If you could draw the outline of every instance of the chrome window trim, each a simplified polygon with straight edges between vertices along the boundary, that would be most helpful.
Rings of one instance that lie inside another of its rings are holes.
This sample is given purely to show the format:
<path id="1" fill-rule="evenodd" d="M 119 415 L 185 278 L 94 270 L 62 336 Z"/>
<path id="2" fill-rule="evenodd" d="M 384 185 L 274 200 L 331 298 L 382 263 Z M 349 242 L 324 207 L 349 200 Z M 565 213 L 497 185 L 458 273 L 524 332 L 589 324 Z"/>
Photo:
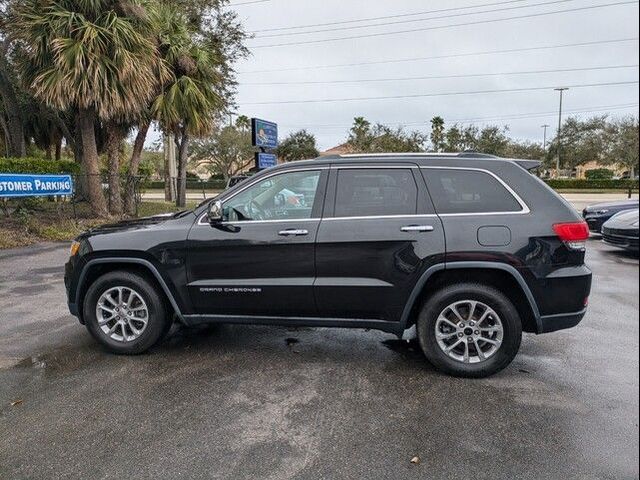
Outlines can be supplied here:
<path id="1" fill-rule="evenodd" d="M 437 214 L 441 217 L 476 216 L 499 215 L 523 215 L 530 214 L 531 210 L 526 203 L 505 181 L 492 171 L 486 169 L 470 167 L 433 166 L 421 166 L 420 169 L 431 170 L 454 170 L 475 171 L 487 174 L 497 180 L 518 203 L 521 207 L 521 211 L 506 211 L 467 213 L 443 213 Z"/>
<path id="2" fill-rule="evenodd" d="M 333 217 L 319 218 L 297 219 L 265 220 L 255 220 L 231 222 L 221 222 L 220 225 L 238 225 L 270 223 L 286 223 L 303 222 L 326 221 L 362 220 L 379 220 L 386 219 L 437 218 L 438 214 L 410 214 L 406 215 L 376 215 L 368 216 L 346 217 Z M 205 220 L 206 216 L 206 212 L 199 218 L 198 225 L 209 226 L 209 223 Z"/>
<path id="3" fill-rule="evenodd" d="M 259 220 L 253 220 L 230 222 L 220 222 L 219 225 L 238 225 L 238 226 L 251 224 L 274 223 L 282 223 L 303 222 L 307 222 L 320 221 L 320 218 L 305 218 L 301 219 L 281 219 Z M 205 226 L 210 226 L 209 222 L 205 220 L 207 214 L 206 212 L 202 214 L 198 221 L 198 225 Z"/>
<path id="4" fill-rule="evenodd" d="M 356 220 L 385 219 L 426 218 L 435 218 L 438 216 L 435 214 L 408 214 L 404 215 L 373 215 L 369 216 L 339 217 L 327 217 L 322 219 L 322 221 L 333 221 Z"/>

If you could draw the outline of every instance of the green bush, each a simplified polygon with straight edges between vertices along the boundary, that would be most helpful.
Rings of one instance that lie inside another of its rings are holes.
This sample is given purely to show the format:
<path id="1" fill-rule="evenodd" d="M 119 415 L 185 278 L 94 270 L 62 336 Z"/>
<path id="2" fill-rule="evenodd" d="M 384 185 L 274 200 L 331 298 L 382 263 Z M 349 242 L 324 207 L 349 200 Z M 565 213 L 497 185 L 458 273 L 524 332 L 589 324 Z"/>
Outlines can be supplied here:
<path id="1" fill-rule="evenodd" d="M 76 174 L 80 172 L 80 166 L 75 162 L 67 160 L 63 160 L 57 161 L 31 157 L 23 158 L 0 158 L 0 173 L 31 174 Z"/>
<path id="2" fill-rule="evenodd" d="M 200 190 L 200 192 L 203 188 L 206 190 L 222 190 L 226 188 L 226 182 L 223 180 L 212 180 L 204 182 L 187 179 L 187 190 Z M 159 189 L 164 189 L 165 185 L 164 181 L 153 181 L 145 183 L 145 188 L 158 190 Z"/>
<path id="3" fill-rule="evenodd" d="M 586 171 L 585 174 L 587 180 L 594 180 L 613 179 L 614 173 L 612 170 L 604 168 L 597 168 L 599 169 L 594 169 Z"/>
<path id="4" fill-rule="evenodd" d="M 639 180 L 623 180 L 601 179 L 593 180 L 571 179 L 550 179 L 545 182 L 552 188 L 557 190 L 568 189 L 601 190 L 627 190 L 631 188 L 636 191 L 639 187 Z"/>

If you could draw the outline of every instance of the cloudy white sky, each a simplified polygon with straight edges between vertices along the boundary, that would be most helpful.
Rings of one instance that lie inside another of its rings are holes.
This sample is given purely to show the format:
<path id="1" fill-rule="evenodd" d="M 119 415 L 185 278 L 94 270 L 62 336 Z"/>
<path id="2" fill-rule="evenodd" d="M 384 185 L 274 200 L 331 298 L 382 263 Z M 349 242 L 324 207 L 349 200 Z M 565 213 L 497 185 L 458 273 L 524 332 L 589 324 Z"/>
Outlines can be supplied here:
<path id="1" fill-rule="evenodd" d="M 354 116 L 363 116 L 372 121 L 427 131 L 429 118 L 441 114 L 447 122 L 470 121 L 476 124 L 509 124 L 513 137 L 542 141 L 542 124 L 557 125 L 558 95 L 553 86 L 573 86 L 565 95 L 564 108 L 568 114 L 588 115 L 609 111 L 614 115 L 638 115 L 638 2 L 621 0 L 455 0 L 451 1 L 401 0 L 232 0 L 232 6 L 255 38 L 248 42 L 253 55 L 236 67 L 239 72 L 238 112 L 278 122 L 281 136 L 303 127 L 316 135 L 321 150 L 343 143 Z M 444 96 L 440 94 L 488 91 L 494 92 Z"/>

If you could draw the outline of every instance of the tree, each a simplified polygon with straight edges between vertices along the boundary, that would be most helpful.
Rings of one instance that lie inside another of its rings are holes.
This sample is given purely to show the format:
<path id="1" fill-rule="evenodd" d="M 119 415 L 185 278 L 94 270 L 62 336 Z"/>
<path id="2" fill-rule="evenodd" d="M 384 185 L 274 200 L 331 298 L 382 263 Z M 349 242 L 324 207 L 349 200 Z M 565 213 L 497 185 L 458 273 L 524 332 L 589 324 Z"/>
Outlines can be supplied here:
<path id="1" fill-rule="evenodd" d="M 251 126 L 251 121 L 247 116 L 243 115 L 239 115 L 236 120 L 235 124 L 238 129 L 243 130 L 250 130 Z"/>
<path id="2" fill-rule="evenodd" d="M 18 97 L 17 84 L 17 80 L 15 76 L 11 74 L 12 70 L 9 57 L 11 49 L 11 42 L 8 36 L 8 23 L 6 7 L 6 2 L 0 2 L 0 108 L 0 126 L 3 132 L 6 144 L 6 153 L 11 157 L 21 157 L 26 155 L 26 149 L 25 134 L 23 126 L 23 122 L 22 111 Z"/>
<path id="3" fill-rule="evenodd" d="M 353 151 L 357 153 L 412 152 L 419 152 L 423 151 L 427 136 L 419 132 L 414 131 L 410 132 L 405 131 L 401 126 L 396 129 L 380 124 L 373 125 L 362 117 L 356 117 L 347 142 Z"/>
<path id="4" fill-rule="evenodd" d="M 609 156 L 607 163 L 618 163 L 624 165 L 628 170 L 630 178 L 635 178 L 638 172 L 639 166 L 639 125 L 638 118 L 628 117 L 611 123 L 608 134 L 611 146 Z"/>
<path id="5" fill-rule="evenodd" d="M 575 117 L 569 117 L 563 122 L 561 133 L 561 169 L 571 169 L 591 161 L 607 162 L 608 156 L 607 115 L 581 120 Z M 558 152 L 558 140 L 556 136 L 550 145 L 548 158 L 554 161 Z"/>
<path id="6" fill-rule="evenodd" d="M 356 152 L 366 152 L 370 149 L 373 140 L 371 132 L 371 123 L 363 117 L 355 117 L 354 122 L 349 134 L 348 143 L 351 148 Z"/>
<path id="7" fill-rule="evenodd" d="M 430 137 L 433 152 L 443 152 L 445 147 L 445 123 L 443 117 L 437 116 L 432 118 L 431 123 L 432 129 Z"/>
<path id="8" fill-rule="evenodd" d="M 152 39 L 148 13 L 141 3 L 109 0 L 43 2 L 39 0 L 26 0 L 12 4 L 9 14 L 11 32 L 24 48 L 25 55 L 20 62 L 25 83 L 34 96 L 53 108 L 63 110 L 72 109 L 76 114 L 76 125 L 80 138 L 83 171 L 87 178 L 87 193 L 94 212 L 99 215 L 106 215 L 106 206 L 101 185 L 95 128 L 98 121 L 117 120 L 144 109 L 152 97 L 158 83 L 167 79 L 169 75 Z"/>
<path id="9" fill-rule="evenodd" d="M 164 2 L 158 10 L 157 23 L 160 27 L 161 50 L 165 60 L 173 70 L 173 79 L 165 84 L 153 104 L 152 113 L 164 130 L 174 138 L 177 151 L 178 183 L 176 204 L 181 207 L 186 206 L 186 178 L 189 147 L 191 141 L 205 136 L 214 130 L 224 112 L 229 110 L 235 91 L 235 79 L 231 64 L 248 53 L 242 42 L 246 36 L 234 13 L 221 9 L 221 2 L 201 0 L 186 2 L 177 7 L 174 2 Z"/>
<path id="10" fill-rule="evenodd" d="M 206 139 L 194 142 L 191 157 L 191 163 L 195 167 L 204 165 L 212 175 L 222 175 L 226 181 L 232 176 L 246 169 L 254 159 L 254 151 L 249 130 L 244 129 L 233 126 L 226 126 L 217 129 Z"/>
<path id="11" fill-rule="evenodd" d="M 319 152 L 316 146 L 316 140 L 314 135 L 309 133 L 305 130 L 290 133 L 285 139 L 281 141 L 277 149 L 277 156 L 287 162 L 315 158 L 319 156 Z"/>

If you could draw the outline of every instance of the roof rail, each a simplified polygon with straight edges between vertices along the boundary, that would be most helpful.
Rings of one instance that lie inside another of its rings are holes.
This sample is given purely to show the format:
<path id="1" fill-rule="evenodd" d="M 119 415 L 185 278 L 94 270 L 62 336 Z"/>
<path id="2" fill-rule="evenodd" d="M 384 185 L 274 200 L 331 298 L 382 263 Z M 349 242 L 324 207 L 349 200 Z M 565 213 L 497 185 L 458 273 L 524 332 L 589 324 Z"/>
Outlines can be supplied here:
<path id="1" fill-rule="evenodd" d="M 458 154 L 458 157 L 463 158 L 500 158 L 495 155 L 477 152 L 469 150 L 465 151 Z"/>

